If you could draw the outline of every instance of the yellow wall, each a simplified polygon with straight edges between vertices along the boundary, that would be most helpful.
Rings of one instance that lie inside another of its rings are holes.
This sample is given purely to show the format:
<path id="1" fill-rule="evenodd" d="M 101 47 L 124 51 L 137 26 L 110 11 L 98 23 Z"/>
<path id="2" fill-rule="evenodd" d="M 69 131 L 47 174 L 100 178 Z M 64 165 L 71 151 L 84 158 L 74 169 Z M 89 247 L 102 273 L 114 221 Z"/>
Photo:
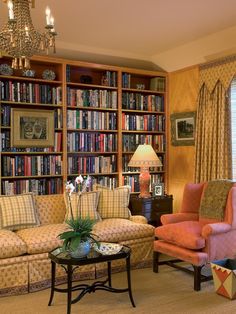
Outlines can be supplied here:
<path id="1" fill-rule="evenodd" d="M 178 211 L 180 208 L 182 197 L 184 184 L 188 182 L 193 182 L 194 178 L 194 162 L 195 146 L 171 146 L 170 121 L 170 117 L 168 121 L 169 125 L 169 144 L 168 142 L 169 153 L 168 175 L 169 181 L 169 194 L 173 194 L 174 204 L 174 212 Z M 173 113 L 181 112 L 196 111 L 198 90 L 199 71 L 198 66 L 175 72 L 169 74 L 169 115 Z"/>

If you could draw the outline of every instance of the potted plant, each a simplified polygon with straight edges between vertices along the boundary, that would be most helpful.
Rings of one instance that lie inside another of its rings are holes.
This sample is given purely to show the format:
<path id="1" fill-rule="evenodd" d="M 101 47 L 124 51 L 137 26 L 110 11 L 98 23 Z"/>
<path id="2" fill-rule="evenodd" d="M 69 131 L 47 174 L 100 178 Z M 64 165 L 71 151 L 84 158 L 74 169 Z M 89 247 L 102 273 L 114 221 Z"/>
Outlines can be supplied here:
<path id="1" fill-rule="evenodd" d="M 70 182 L 66 182 L 66 192 L 67 194 L 70 213 L 70 218 L 65 221 L 67 225 L 69 230 L 64 232 L 59 235 L 60 239 L 64 240 L 62 248 L 64 251 L 68 251 L 71 256 L 76 258 L 80 258 L 85 256 L 89 253 L 91 245 L 94 241 L 98 247 L 100 243 L 95 239 L 96 235 L 92 233 L 92 228 L 96 221 L 88 217 L 82 219 L 80 212 L 80 198 L 82 193 L 85 192 L 91 180 L 89 176 L 86 178 L 85 182 L 80 174 L 75 180 L 76 185 L 81 185 L 79 195 L 79 199 L 78 206 L 79 208 L 77 217 L 74 217 L 71 204 L 71 195 L 75 189 L 75 186 Z"/>

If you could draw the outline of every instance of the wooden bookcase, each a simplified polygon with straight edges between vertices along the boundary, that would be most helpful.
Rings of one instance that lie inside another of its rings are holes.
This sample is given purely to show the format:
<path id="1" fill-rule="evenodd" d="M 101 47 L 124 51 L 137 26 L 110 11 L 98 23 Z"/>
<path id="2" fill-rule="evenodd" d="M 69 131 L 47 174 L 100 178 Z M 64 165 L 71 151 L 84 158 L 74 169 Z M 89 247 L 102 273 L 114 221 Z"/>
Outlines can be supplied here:
<path id="1" fill-rule="evenodd" d="M 135 169 L 128 169 L 127 164 L 138 144 L 151 143 L 162 161 L 164 166 L 159 169 L 151 169 L 152 182 L 163 182 L 167 185 L 166 172 L 167 158 L 165 146 L 166 140 L 166 73 L 103 65 L 57 58 L 41 57 L 33 57 L 31 69 L 35 71 L 35 77 L 25 77 L 19 69 L 11 75 L 0 75 L 0 92 L 1 126 L 0 159 L 1 163 L 0 178 L 0 186 L 1 194 L 18 193 L 32 191 L 41 194 L 61 193 L 66 180 L 72 180 L 79 174 L 85 175 L 90 174 L 95 181 L 111 187 L 119 186 L 123 184 L 131 184 L 133 192 L 137 192 L 138 187 L 134 188 L 139 172 Z M 20 128 L 25 123 L 24 119 L 19 124 L 18 129 L 13 121 L 14 108 L 22 108 L 22 119 L 25 111 L 37 112 L 42 119 L 41 112 L 52 111 L 54 115 L 54 125 L 53 129 L 54 147 L 43 147 L 44 137 L 39 141 L 29 138 L 29 147 L 16 147 L 12 145 L 16 132 L 21 132 Z M 57 75 L 54 80 L 42 79 L 44 69 L 52 70 Z M 10 60 L 6 57 L 0 58 L 0 64 L 10 64 Z"/>

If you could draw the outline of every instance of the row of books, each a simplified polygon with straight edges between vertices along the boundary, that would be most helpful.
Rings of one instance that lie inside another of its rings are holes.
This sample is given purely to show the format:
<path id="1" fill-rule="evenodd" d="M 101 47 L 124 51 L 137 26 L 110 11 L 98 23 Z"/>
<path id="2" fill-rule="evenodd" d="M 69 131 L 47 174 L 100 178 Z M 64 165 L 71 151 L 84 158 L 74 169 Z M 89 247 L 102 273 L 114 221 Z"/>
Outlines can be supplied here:
<path id="1" fill-rule="evenodd" d="M 19 148 L 13 147 L 11 145 L 10 131 L 8 130 L 3 130 L 0 134 L 0 152 L 24 152 L 28 153 L 33 152 L 61 152 L 62 150 L 62 132 L 55 132 L 54 135 L 54 146 L 52 147 L 41 148 L 41 147 L 36 148 L 36 147 L 23 148 Z"/>
<path id="2" fill-rule="evenodd" d="M 76 89 L 68 87 L 67 88 L 67 105 L 69 106 L 73 106 L 77 107 L 81 106 L 85 107 L 102 108 L 108 108 L 117 109 L 117 91 L 111 91 L 104 89 L 100 90 L 94 89 L 96 90 L 88 90 Z"/>
<path id="3" fill-rule="evenodd" d="M 147 144 L 152 145 L 154 150 L 163 152 L 164 150 L 165 152 L 165 139 L 164 135 L 159 135 L 139 134 L 123 134 L 122 139 L 122 148 L 123 152 L 134 152 L 138 146 L 138 145 L 143 144 Z"/>
<path id="4" fill-rule="evenodd" d="M 112 152 L 117 151 L 117 134 L 92 133 L 85 133 L 73 132 L 67 134 L 67 148 L 68 152 Z"/>
<path id="5" fill-rule="evenodd" d="M 127 73 L 122 73 L 122 87 L 125 88 L 130 88 L 131 86 L 131 74 Z"/>
<path id="6" fill-rule="evenodd" d="M 102 85 L 104 85 L 112 87 L 117 87 L 117 72 L 113 71 L 108 71 L 108 70 L 104 72 L 102 76 L 102 82 L 101 80 Z"/>
<path id="7" fill-rule="evenodd" d="M 164 112 L 164 99 L 163 95 L 144 95 L 140 93 L 131 93 L 125 92 L 123 93 L 122 94 L 122 108 L 124 109 L 137 110 L 156 111 L 160 112 Z"/>
<path id="8" fill-rule="evenodd" d="M 129 185 L 131 188 L 131 192 L 138 192 L 140 191 L 139 180 L 139 175 L 135 175 L 137 174 L 133 175 L 128 175 L 122 176 L 122 185 Z M 151 174 L 150 185 L 150 192 L 152 189 L 152 185 L 155 183 L 159 183 L 163 182 L 163 178 L 164 179 L 162 174 Z"/>
<path id="9" fill-rule="evenodd" d="M 105 173 L 109 173 L 116 172 L 117 170 L 117 164 L 116 155 L 113 155 L 109 156 L 99 156 L 79 157 L 75 156 L 71 157 L 68 157 L 68 174 L 75 174 L 82 173 L 86 174 L 87 173 L 92 174 Z"/>
<path id="10" fill-rule="evenodd" d="M 128 155 L 126 155 L 122 156 L 122 171 L 125 172 L 139 172 L 140 170 L 140 168 L 138 167 L 128 167 L 128 164 L 132 156 L 132 154 Z M 161 166 L 159 167 L 150 167 L 149 170 L 150 171 L 158 172 L 163 170 L 163 166 Z M 164 165 L 164 156 L 160 155 L 158 155 L 158 157 L 163 165 Z"/>
<path id="11" fill-rule="evenodd" d="M 11 111 L 11 106 L 7 105 L 2 105 L 1 108 L 1 126 L 10 126 L 11 124 L 11 115 L 12 109 Z M 57 128 L 62 128 L 63 126 L 63 118 L 62 109 L 60 108 L 56 108 L 54 111 L 54 127 Z"/>
<path id="12" fill-rule="evenodd" d="M 75 110 L 68 110 L 67 113 L 67 127 L 70 129 L 79 129 L 100 130 L 116 130 L 117 128 L 117 113 L 115 112 L 101 112 L 95 111 Z"/>
<path id="13" fill-rule="evenodd" d="M 15 176 L 30 176 L 53 175 L 61 175 L 62 167 L 62 159 L 60 155 L 53 155 L 27 156 L 21 156 L 2 156 L 2 177 Z"/>
<path id="14" fill-rule="evenodd" d="M 62 86 L 54 87 L 47 84 L 43 84 L 24 82 L 19 82 L 9 80 L 11 81 L 0 81 L 0 100 L 5 101 L 19 102 L 34 103 L 50 104 L 57 105 L 62 105 Z"/>
<path id="15" fill-rule="evenodd" d="M 31 192 L 38 195 L 51 194 L 59 194 L 63 192 L 62 189 L 62 179 L 60 178 L 53 178 L 47 179 L 43 178 L 43 179 L 18 180 L 4 180 L 2 183 L 2 187 L 1 191 L 3 195 L 9 195 L 26 193 Z"/>
<path id="16" fill-rule="evenodd" d="M 134 130 L 142 131 L 140 130 L 147 131 L 155 131 L 164 132 L 165 128 L 165 117 L 161 115 L 149 115 L 151 114 L 146 115 L 142 115 L 128 114 L 122 113 L 122 129 L 125 130 L 131 130 L 136 131 Z"/>

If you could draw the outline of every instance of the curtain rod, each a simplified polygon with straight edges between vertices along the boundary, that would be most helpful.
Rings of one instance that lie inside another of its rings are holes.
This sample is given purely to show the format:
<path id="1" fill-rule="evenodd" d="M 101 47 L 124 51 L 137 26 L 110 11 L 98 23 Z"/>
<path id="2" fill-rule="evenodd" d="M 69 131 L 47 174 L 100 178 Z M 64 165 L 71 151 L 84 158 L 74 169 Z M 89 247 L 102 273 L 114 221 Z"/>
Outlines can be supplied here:
<path id="1" fill-rule="evenodd" d="M 236 54 L 232 55 L 229 56 L 225 57 L 224 57 L 211 61 L 204 63 L 199 65 L 200 70 L 203 70 L 209 68 L 218 66 L 235 61 L 236 61 Z"/>

